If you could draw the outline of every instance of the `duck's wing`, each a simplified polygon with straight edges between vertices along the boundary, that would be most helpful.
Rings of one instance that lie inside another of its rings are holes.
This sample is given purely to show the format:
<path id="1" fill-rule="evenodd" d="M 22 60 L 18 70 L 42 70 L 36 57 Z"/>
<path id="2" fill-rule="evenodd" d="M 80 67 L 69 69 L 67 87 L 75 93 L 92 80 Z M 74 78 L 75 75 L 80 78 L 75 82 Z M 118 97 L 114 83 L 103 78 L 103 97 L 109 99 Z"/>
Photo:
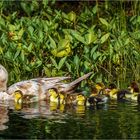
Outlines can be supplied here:
<path id="1" fill-rule="evenodd" d="M 26 94 L 29 95 L 27 94 L 32 95 L 30 94 L 35 95 L 33 94 L 37 95 L 40 92 L 46 93 L 46 89 L 47 90 L 54 87 L 56 83 L 64 80 L 70 79 L 70 77 L 54 77 L 50 78 L 36 78 L 32 79 L 19 82 L 18 82 L 14 84 L 9 87 L 8 88 L 8 93 L 11 94 L 15 92 L 17 90 L 23 91 L 21 92 L 26 95 Z"/>
<path id="2" fill-rule="evenodd" d="M 30 79 L 31 81 L 42 82 L 50 82 L 54 83 L 59 82 L 65 80 L 71 79 L 71 77 L 52 77 L 48 78 L 42 77 L 44 78 L 38 78 Z"/>
<path id="3" fill-rule="evenodd" d="M 67 84 L 61 83 L 60 82 L 56 84 L 57 87 L 59 92 L 72 93 L 73 93 L 75 89 L 79 84 L 81 82 L 89 77 L 92 73 L 93 72 L 90 72 L 80 77 L 72 82 Z"/>
<path id="4" fill-rule="evenodd" d="M 23 95 L 33 95 L 37 96 L 41 95 L 42 96 L 46 94 L 47 90 L 54 87 L 55 85 L 55 83 L 51 82 L 47 81 L 49 82 L 37 81 L 39 82 L 31 80 L 26 80 L 28 81 L 22 81 L 14 84 L 9 87 L 8 88 L 7 93 L 11 95 L 12 94 L 16 91 L 19 90 L 21 91 Z"/>

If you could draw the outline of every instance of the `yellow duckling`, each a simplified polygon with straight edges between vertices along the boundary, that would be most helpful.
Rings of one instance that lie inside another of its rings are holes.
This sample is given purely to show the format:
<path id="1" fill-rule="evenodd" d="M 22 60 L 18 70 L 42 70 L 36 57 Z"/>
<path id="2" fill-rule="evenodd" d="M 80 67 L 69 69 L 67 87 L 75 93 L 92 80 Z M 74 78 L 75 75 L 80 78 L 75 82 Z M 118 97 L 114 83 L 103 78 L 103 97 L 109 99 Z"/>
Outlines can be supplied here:
<path id="1" fill-rule="evenodd" d="M 139 99 L 139 88 L 136 82 L 132 82 L 130 85 L 129 90 L 130 88 L 130 91 L 125 89 L 117 89 L 115 84 L 110 84 L 109 87 L 109 93 L 108 91 L 109 96 L 113 99 L 117 99 L 119 101 L 138 101 Z"/>
<path id="2" fill-rule="evenodd" d="M 21 91 L 19 90 L 18 90 L 14 92 L 14 99 L 15 103 L 21 104 L 23 101 L 23 95 Z"/>
<path id="3" fill-rule="evenodd" d="M 108 89 L 106 89 L 106 94 L 108 94 L 111 99 L 117 99 L 117 97 L 118 91 L 119 91 L 114 83 L 112 83 L 110 84 Z"/>
<path id="4" fill-rule="evenodd" d="M 81 106 L 85 105 L 86 101 L 86 97 L 81 93 L 79 93 L 76 97 L 76 105 Z"/>
<path id="5" fill-rule="evenodd" d="M 58 93 L 58 90 L 54 88 L 48 90 L 50 95 L 50 102 L 54 102 L 58 104 L 65 104 L 65 95 L 62 93 Z"/>
<path id="6" fill-rule="evenodd" d="M 49 97 L 50 102 L 53 102 L 58 103 L 59 99 L 58 100 L 59 93 L 58 95 L 57 89 L 53 88 L 54 89 L 49 89 L 48 91 L 50 95 L 50 99 Z"/>
<path id="7" fill-rule="evenodd" d="M 132 82 L 131 83 L 129 88 L 131 93 L 132 93 L 131 96 L 131 100 L 134 101 L 138 101 L 136 102 L 140 103 L 140 93 L 138 84 L 134 81 Z M 128 98 L 127 95 L 126 98 Z"/>
<path id="8" fill-rule="evenodd" d="M 58 107 L 58 104 L 55 102 L 50 102 L 50 111 L 56 111 Z"/>
<path id="9" fill-rule="evenodd" d="M 100 94 L 104 94 L 105 85 L 101 82 L 99 82 L 95 84 L 95 88 L 97 89 L 99 95 Z"/>
<path id="10" fill-rule="evenodd" d="M 49 89 L 50 99 L 50 109 L 51 111 L 58 110 L 59 109 L 62 113 L 64 111 L 65 103 L 65 98 L 64 94 L 60 93 L 58 93 L 57 89 L 53 88 L 54 89 Z"/>

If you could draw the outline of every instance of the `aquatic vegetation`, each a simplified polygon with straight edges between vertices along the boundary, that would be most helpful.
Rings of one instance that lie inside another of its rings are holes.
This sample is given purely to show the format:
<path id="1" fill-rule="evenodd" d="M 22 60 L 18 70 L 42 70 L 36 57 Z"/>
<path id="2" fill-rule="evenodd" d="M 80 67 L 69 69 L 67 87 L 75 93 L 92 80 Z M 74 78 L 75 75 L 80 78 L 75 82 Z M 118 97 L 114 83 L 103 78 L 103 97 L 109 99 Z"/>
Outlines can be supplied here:
<path id="1" fill-rule="evenodd" d="M 63 2 L 60 3 L 56 1 L 28 1 L 26 2 L 22 1 L 16 2 L 16 6 L 13 1 L 1 1 L 0 4 L 1 9 L 0 24 L 0 33 L 1 37 L 0 48 L 0 62 L 8 69 L 10 80 L 9 84 L 25 79 L 40 76 L 45 76 L 49 77 L 53 76 L 72 75 L 73 78 L 82 76 L 86 72 L 93 71 L 91 79 L 92 82 L 97 81 L 109 82 L 116 81 L 118 86 L 122 86 L 121 84 L 125 82 L 127 83 L 127 78 L 138 80 L 140 72 L 139 68 L 140 64 L 139 61 L 140 57 L 139 44 L 139 32 L 140 20 L 139 16 L 140 10 L 140 1 L 119 1 L 113 2 L 105 0 L 101 2 L 100 1 L 76 2 L 73 6 L 71 3 Z M 84 86 L 85 82 L 84 83 L 80 86 Z"/>

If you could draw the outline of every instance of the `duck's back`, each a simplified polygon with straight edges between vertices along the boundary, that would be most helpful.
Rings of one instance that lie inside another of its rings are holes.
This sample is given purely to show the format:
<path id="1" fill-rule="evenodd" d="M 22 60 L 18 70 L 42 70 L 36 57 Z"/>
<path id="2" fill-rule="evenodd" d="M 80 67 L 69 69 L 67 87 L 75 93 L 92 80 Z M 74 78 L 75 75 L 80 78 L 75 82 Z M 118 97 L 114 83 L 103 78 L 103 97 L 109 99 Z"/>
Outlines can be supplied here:
<path id="1" fill-rule="evenodd" d="M 19 90 L 21 91 L 23 95 L 33 95 L 37 96 L 37 95 L 41 94 L 41 96 L 45 94 L 46 94 L 47 90 L 51 88 L 55 87 L 56 83 L 63 80 L 70 78 L 68 77 L 55 77 L 53 78 L 39 78 L 27 80 L 19 82 L 18 82 L 14 84 L 9 87 L 8 88 L 8 92 L 10 95 L 14 93 L 15 91 Z"/>

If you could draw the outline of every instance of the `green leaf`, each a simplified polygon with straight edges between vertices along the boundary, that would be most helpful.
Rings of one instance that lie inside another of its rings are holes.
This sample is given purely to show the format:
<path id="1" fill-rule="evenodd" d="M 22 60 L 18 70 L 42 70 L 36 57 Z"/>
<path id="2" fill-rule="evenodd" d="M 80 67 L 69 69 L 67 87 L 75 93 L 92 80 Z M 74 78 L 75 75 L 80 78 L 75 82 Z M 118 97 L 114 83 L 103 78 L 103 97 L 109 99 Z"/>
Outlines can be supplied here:
<path id="1" fill-rule="evenodd" d="M 93 13 L 96 14 L 98 10 L 98 6 L 96 5 L 95 5 L 92 10 Z"/>
<path id="2" fill-rule="evenodd" d="M 50 58 L 52 62 L 56 69 L 57 68 L 58 70 L 58 66 L 54 58 L 50 57 Z"/>
<path id="3" fill-rule="evenodd" d="M 108 28 L 109 27 L 109 23 L 104 19 L 103 18 L 99 18 L 100 22 Z"/>
<path id="4" fill-rule="evenodd" d="M 43 36 L 44 38 L 42 30 L 39 30 L 38 37 L 39 35 L 39 40 L 42 44 L 43 40 Z"/>
<path id="5" fill-rule="evenodd" d="M 42 65 L 42 61 L 41 60 L 37 60 L 36 65 L 36 67 L 38 67 Z"/>
<path id="6" fill-rule="evenodd" d="M 10 31 L 15 31 L 16 29 L 16 27 L 14 25 L 10 24 L 8 26 Z"/>
<path id="7" fill-rule="evenodd" d="M 33 47 L 33 43 L 30 43 L 29 48 L 28 46 L 28 51 L 31 52 Z"/>
<path id="8" fill-rule="evenodd" d="M 24 32 L 24 29 L 22 27 L 18 33 L 18 38 L 21 38 Z"/>
<path id="9" fill-rule="evenodd" d="M 94 52 L 93 59 L 94 60 L 95 60 L 102 54 L 100 52 L 96 52 L 95 54 Z"/>
<path id="10" fill-rule="evenodd" d="M 58 42 L 58 46 L 57 50 L 58 52 L 66 49 L 70 44 L 69 40 L 67 39 L 61 39 L 59 43 Z"/>
<path id="11" fill-rule="evenodd" d="M 96 40 L 97 40 L 97 37 L 92 30 L 89 30 L 89 33 L 85 35 L 86 43 L 88 45 L 92 43 Z"/>
<path id="12" fill-rule="evenodd" d="M 71 30 L 71 34 L 79 41 L 84 44 L 86 44 L 84 37 L 82 37 L 78 31 Z"/>
<path id="13" fill-rule="evenodd" d="M 31 25 L 30 27 L 29 25 L 28 30 L 31 36 L 33 36 L 34 29 Z"/>
<path id="14" fill-rule="evenodd" d="M 55 48 L 53 49 L 57 48 L 55 41 L 53 40 L 51 36 L 49 36 L 50 44 L 51 48 Z"/>
<path id="15" fill-rule="evenodd" d="M 90 56 L 94 56 L 93 55 L 98 47 L 98 45 L 97 45 L 93 47 L 91 51 Z"/>
<path id="16" fill-rule="evenodd" d="M 67 67 L 69 72 L 72 72 L 71 67 L 71 65 L 67 62 L 65 63 Z"/>
<path id="17" fill-rule="evenodd" d="M 65 62 L 67 57 L 65 57 L 61 59 L 58 65 L 58 69 L 59 71 Z"/>
<path id="18" fill-rule="evenodd" d="M 80 61 L 80 60 L 78 56 L 76 54 L 74 57 L 74 62 L 77 68 L 78 70 L 79 68 L 80 63 L 79 65 Z"/>
<path id="19" fill-rule="evenodd" d="M 51 72 L 48 67 L 43 67 L 44 70 L 47 77 L 50 77 L 51 76 Z"/>
<path id="20" fill-rule="evenodd" d="M 17 50 L 14 56 L 14 60 L 19 56 L 20 52 L 20 50 Z"/>
<path id="21" fill-rule="evenodd" d="M 0 25 L 3 27 L 5 27 L 6 23 L 5 25 L 5 21 L 0 15 Z"/>
<path id="22" fill-rule="evenodd" d="M 68 14 L 68 18 L 71 22 L 75 22 L 76 18 L 76 13 L 72 11 L 69 13 Z"/>
<path id="23" fill-rule="evenodd" d="M 108 37 L 109 39 L 110 33 L 107 33 L 101 37 L 101 43 L 105 43 L 103 42 L 107 41 Z"/>
<path id="24" fill-rule="evenodd" d="M 62 57 L 67 56 L 69 55 L 71 51 L 70 42 L 68 39 L 64 39 L 60 40 L 60 42 L 58 44 L 58 48 L 52 50 L 51 52 L 54 56 L 58 57 Z"/>
<path id="25" fill-rule="evenodd" d="M 22 49 L 21 54 L 21 59 L 24 63 L 25 58 L 24 51 Z"/>

